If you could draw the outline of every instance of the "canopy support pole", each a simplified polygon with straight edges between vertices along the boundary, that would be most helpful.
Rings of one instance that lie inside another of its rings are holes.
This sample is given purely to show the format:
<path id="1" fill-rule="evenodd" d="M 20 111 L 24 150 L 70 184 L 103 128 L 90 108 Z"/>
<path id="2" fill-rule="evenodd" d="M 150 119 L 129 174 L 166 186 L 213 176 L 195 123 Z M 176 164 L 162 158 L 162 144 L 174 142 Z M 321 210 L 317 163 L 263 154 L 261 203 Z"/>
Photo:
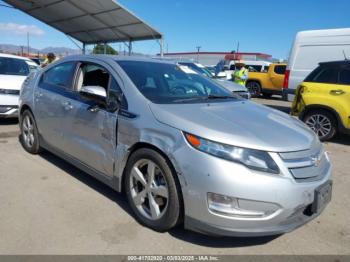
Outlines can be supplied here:
<path id="1" fill-rule="evenodd" d="M 104 54 L 107 54 L 107 43 L 104 43 Z"/>
<path id="2" fill-rule="evenodd" d="M 133 41 L 129 40 L 128 51 L 128 55 L 131 56 L 132 52 L 132 42 Z"/>
<path id="3" fill-rule="evenodd" d="M 160 47 L 160 57 L 162 57 L 163 59 L 164 55 L 164 41 L 163 36 L 162 39 L 161 37 L 159 41 Z"/>

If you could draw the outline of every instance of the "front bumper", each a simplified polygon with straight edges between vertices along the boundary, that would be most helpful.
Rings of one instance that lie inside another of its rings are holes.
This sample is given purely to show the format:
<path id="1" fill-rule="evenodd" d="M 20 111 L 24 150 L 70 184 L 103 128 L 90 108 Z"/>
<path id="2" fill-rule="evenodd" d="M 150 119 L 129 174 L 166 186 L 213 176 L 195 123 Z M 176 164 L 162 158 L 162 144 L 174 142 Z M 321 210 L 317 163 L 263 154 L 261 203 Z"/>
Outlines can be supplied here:
<path id="1" fill-rule="evenodd" d="M 18 95 L 0 94 L 0 118 L 13 118 L 18 117 L 18 105 L 19 97 Z"/>
<path id="2" fill-rule="evenodd" d="M 11 106 L 4 105 L 6 106 L 0 105 L 0 118 L 14 118 L 18 117 L 18 106 L 16 106 L 10 105 Z"/>
<path id="3" fill-rule="evenodd" d="M 280 175 L 273 175 L 251 170 L 239 164 L 214 157 L 198 151 L 185 145 L 179 152 L 175 152 L 182 179 L 182 186 L 185 209 L 185 228 L 207 234 L 223 236 L 265 236 L 285 233 L 301 226 L 319 215 L 308 212 L 314 200 L 316 189 L 331 179 L 331 167 L 320 180 L 309 182 L 296 182 L 291 174 L 282 170 Z M 208 192 L 224 195 L 249 201 L 254 210 L 254 201 L 257 207 L 262 203 L 271 203 L 279 207 L 272 214 L 258 218 L 231 216 L 224 214 L 219 214 L 209 210 L 207 198 Z"/>

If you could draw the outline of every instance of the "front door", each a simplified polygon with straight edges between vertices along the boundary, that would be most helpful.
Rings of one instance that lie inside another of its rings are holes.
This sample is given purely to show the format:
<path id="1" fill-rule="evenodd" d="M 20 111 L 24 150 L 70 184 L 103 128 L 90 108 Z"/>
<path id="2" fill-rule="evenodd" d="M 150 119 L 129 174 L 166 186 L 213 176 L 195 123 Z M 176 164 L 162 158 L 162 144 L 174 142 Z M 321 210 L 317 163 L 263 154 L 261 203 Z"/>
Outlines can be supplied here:
<path id="1" fill-rule="evenodd" d="M 73 107 L 74 121 L 71 122 L 67 136 L 67 141 L 66 152 L 86 165 L 103 175 L 112 176 L 114 171 L 115 155 L 117 143 L 117 126 L 118 118 L 117 109 L 115 101 L 110 101 L 114 96 L 110 95 L 117 89 L 121 92 L 118 83 L 104 67 L 95 63 L 82 62 L 78 70 L 75 87 L 76 97 L 70 101 Z M 98 106 L 94 100 L 85 98 L 78 93 L 82 86 L 100 86 L 106 89 L 108 95 L 104 106 Z"/>
<path id="2" fill-rule="evenodd" d="M 271 81 L 273 84 L 273 89 L 277 91 L 281 91 L 283 86 L 285 70 L 286 70 L 286 65 L 275 65 L 273 70 L 271 73 L 270 78 L 271 76 Z"/>

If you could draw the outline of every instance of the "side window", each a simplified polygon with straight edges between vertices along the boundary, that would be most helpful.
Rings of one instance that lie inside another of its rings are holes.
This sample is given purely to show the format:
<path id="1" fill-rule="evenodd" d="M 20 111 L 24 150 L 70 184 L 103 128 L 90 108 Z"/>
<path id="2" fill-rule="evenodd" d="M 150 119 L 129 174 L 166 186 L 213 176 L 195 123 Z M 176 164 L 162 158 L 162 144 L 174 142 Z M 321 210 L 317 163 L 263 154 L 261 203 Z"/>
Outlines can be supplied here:
<path id="1" fill-rule="evenodd" d="M 277 75 L 278 74 L 284 75 L 286 70 L 286 66 L 284 65 L 277 65 L 278 66 L 275 66 L 274 71 Z"/>
<path id="2" fill-rule="evenodd" d="M 346 67 L 346 68 L 341 69 L 339 73 L 339 84 L 348 85 L 350 85 L 350 67 Z"/>
<path id="3" fill-rule="evenodd" d="M 43 74 L 42 82 L 46 84 L 48 84 L 58 86 L 69 89 L 72 87 L 71 83 L 75 68 L 75 63 L 73 62 L 67 62 L 58 65 L 50 69 Z"/>
<path id="4" fill-rule="evenodd" d="M 83 86 L 99 86 L 103 87 L 106 91 L 107 93 L 110 77 L 110 75 L 108 71 L 107 71 L 102 67 L 98 65 L 90 63 L 85 63 L 80 66 L 77 76 L 76 91 L 80 91 Z"/>
<path id="5" fill-rule="evenodd" d="M 112 77 L 109 89 L 108 94 L 107 108 L 112 111 L 115 111 L 115 108 L 120 104 L 122 109 L 127 109 L 128 107 L 126 99 L 117 81 Z"/>
<path id="6" fill-rule="evenodd" d="M 311 82 L 322 83 L 337 83 L 338 73 L 337 75 L 337 70 L 334 68 L 323 68 L 323 70 L 320 70 L 311 80 Z"/>

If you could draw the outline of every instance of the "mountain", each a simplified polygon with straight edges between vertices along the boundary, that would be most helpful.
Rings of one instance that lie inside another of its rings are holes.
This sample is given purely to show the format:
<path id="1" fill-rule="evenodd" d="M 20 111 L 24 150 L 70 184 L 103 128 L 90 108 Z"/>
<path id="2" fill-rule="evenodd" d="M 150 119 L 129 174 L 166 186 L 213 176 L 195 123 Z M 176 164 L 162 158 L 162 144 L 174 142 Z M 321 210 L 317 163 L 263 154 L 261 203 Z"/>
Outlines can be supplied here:
<path id="1" fill-rule="evenodd" d="M 75 54 L 80 54 L 82 50 L 63 47 L 47 47 L 42 49 L 38 49 L 30 47 L 30 53 L 35 54 L 39 53 L 42 54 L 46 54 L 51 52 L 57 55 L 62 56 L 70 55 Z M 22 52 L 22 46 L 23 48 L 23 52 L 27 54 L 27 46 L 23 46 L 8 44 L 0 44 L 0 52 L 19 54 Z"/>

